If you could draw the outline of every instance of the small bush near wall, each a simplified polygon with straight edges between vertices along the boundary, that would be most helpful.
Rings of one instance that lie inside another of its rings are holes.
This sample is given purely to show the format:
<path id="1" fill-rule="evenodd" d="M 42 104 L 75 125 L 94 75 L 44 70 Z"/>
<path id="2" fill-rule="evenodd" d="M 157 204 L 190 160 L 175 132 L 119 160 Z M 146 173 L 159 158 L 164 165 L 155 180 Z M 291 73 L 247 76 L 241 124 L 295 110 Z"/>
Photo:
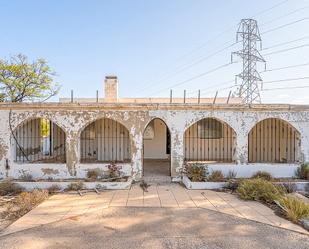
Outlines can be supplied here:
<path id="1" fill-rule="evenodd" d="M 191 165 L 186 164 L 185 167 L 185 173 L 189 179 L 193 182 L 201 182 L 206 180 L 208 175 L 209 175 L 208 168 L 209 167 L 201 165 L 195 164 L 189 164 Z"/>
<path id="2" fill-rule="evenodd" d="M 5 181 L 0 182 L 0 196 L 11 194 L 18 194 L 22 192 L 23 190 L 23 188 L 17 184 L 12 182 L 13 181 L 7 180 L 3 180 Z"/>
<path id="3" fill-rule="evenodd" d="M 298 167 L 295 173 L 296 177 L 301 178 L 299 179 L 309 180 L 309 164 L 307 163 L 305 164 L 303 164 Z"/>
<path id="4" fill-rule="evenodd" d="M 61 188 L 58 184 L 52 184 L 52 186 L 51 186 L 47 189 L 49 194 L 53 194 L 58 192 L 62 189 Z"/>
<path id="5" fill-rule="evenodd" d="M 263 171 L 258 171 L 250 178 L 256 178 L 263 179 L 269 181 L 270 181 L 274 178 L 272 176 L 269 172 Z"/>
<path id="6" fill-rule="evenodd" d="M 107 166 L 108 168 L 108 176 L 111 178 L 116 178 L 121 177 L 121 166 L 116 165 L 116 163 L 112 163 Z"/>
<path id="7" fill-rule="evenodd" d="M 239 185 L 237 190 L 241 199 L 247 200 L 251 200 L 260 201 L 264 203 L 269 204 L 273 203 L 274 200 L 279 200 L 284 197 L 285 192 L 283 188 L 281 186 L 277 186 L 270 182 L 263 179 L 257 178 L 255 179 L 251 179 L 243 180 Z"/>
<path id="8" fill-rule="evenodd" d="M 224 176 L 221 170 L 214 170 L 209 176 L 207 180 L 207 181 L 216 182 L 223 182 L 225 180 L 224 177 Z"/>
<path id="9" fill-rule="evenodd" d="M 81 181 L 77 181 L 79 182 L 73 182 L 69 184 L 66 190 L 71 191 L 76 191 L 84 189 L 84 187 L 85 187 L 83 182 Z"/>
<path id="10" fill-rule="evenodd" d="M 295 223 L 296 223 L 301 219 L 305 218 L 309 218 L 309 205 L 307 204 L 303 201 L 295 197 L 293 197 L 287 196 L 289 197 L 285 197 L 280 200 L 280 204 L 284 207 L 285 211 L 284 213 L 286 217 L 286 218 Z"/>
<path id="11" fill-rule="evenodd" d="M 97 180 L 98 178 L 102 176 L 102 172 L 98 169 L 90 169 L 92 170 L 88 170 L 87 173 L 87 178 L 93 181 Z"/>
<path id="12" fill-rule="evenodd" d="M 31 182 L 31 181 L 35 181 L 33 179 L 33 176 L 29 173 L 23 173 L 19 178 L 19 180 Z"/>

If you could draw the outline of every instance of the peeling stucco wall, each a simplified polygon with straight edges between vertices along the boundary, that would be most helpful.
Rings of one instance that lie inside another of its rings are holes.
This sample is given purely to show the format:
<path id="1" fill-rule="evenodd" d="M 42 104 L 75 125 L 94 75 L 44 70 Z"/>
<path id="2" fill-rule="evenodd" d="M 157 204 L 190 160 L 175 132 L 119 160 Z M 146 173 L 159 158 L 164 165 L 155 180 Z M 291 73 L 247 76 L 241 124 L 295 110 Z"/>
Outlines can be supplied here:
<path id="1" fill-rule="evenodd" d="M 143 104 L 135 106 L 123 105 L 103 105 L 99 106 L 93 105 L 63 104 L 59 106 L 50 104 L 37 106 L 28 104 L 25 106 L 21 105 L 10 105 L 0 106 L 0 177 L 12 177 L 17 178 L 24 170 L 32 172 L 34 176 L 43 177 L 67 178 L 84 177 L 87 165 L 80 163 L 80 145 L 79 138 L 82 131 L 85 127 L 97 119 L 108 118 L 117 121 L 126 127 L 129 131 L 131 143 L 131 163 L 124 166 L 124 172 L 136 179 L 141 179 L 143 172 L 143 132 L 150 121 L 155 118 L 159 118 L 165 122 L 171 133 L 171 173 L 173 177 L 179 177 L 182 171 L 184 158 L 183 136 L 186 129 L 199 120 L 209 117 L 222 121 L 232 127 L 236 135 L 236 148 L 234 156 L 237 165 L 248 165 L 248 135 L 252 127 L 261 120 L 268 118 L 278 118 L 287 121 L 301 133 L 301 153 L 304 161 L 309 161 L 309 107 L 305 107 L 295 110 L 287 107 L 265 106 L 253 109 L 247 106 L 219 108 L 213 106 L 179 105 L 147 105 Z M 11 126 L 13 130 L 27 120 L 37 118 L 47 118 L 62 128 L 66 135 L 66 164 L 16 164 L 12 158 L 11 135 L 9 120 L 11 115 Z M 107 165 L 99 165 L 104 169 Z"/>

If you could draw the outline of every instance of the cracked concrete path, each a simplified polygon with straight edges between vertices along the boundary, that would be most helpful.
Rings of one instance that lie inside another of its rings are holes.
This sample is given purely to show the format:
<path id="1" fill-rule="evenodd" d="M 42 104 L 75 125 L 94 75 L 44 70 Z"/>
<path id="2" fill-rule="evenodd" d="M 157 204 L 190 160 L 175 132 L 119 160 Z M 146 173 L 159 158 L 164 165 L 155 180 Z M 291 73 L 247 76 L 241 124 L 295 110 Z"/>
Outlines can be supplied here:
<path id="1" fill-rule="evenodd" d="M 4 235 L 24 230 L 74 217 L 97 212 L 104 212 L 106 209 L 119 207 L 168 208 L 193 210 L 198 209 L 210 210 L 230 215 L 236 217 L 246 219 L 289 230 L 301 233 L 308 234 L 303 228 L 275 215 L 273 211 L 267 207 L 257 202 L 243 201 L 237 198 L 237 196 L 226 193 L 207 190 L 188 190 L 178 184 L 165 184 L 167 185 L 154 184 L 149 187 L 148 192 L 144 192 L 137 184 L 132 186 L 130 190 L 117 190 L 105 191 L 100 194 L 90 193 L 80 196 L 75 193 L 70 193 L 54 195 L 11 225 L 0 234 Z"/>
<path id="2" fill-rule="evenodd" d="M 198 208 L 122 207 L 111 207 L 77 216 L 72 216 L 53 223 L 43 225 L 0 237 L 0 248 L 12 249 L 45 248 L 63 248 L 109 248 L 118 249 L 153 248 L 158 249 L 169 248 L 188 249 L 192 248 L 231 249 L 243 249 L 278 248 L 282 249 L 289 248 L 305 249 L 309 248 L 309 240 L 307 235 L 302 234 L 225 214 L 210 210 Z"/>

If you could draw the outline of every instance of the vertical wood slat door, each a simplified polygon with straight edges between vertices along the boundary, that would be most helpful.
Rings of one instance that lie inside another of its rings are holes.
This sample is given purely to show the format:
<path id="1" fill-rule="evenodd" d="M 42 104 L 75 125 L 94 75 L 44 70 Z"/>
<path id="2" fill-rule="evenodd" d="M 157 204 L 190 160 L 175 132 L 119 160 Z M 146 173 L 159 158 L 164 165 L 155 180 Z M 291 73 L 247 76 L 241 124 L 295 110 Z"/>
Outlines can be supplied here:
<path id="1" fill-rule="evenodd" d="M 130 160 L 130 151 L 129 132 L 123 125 L 116 121 L 107 118 L 103 118 L 96 121 L 87 126 L 81 133 L 81 162 L 104 162 L 121 161 Z"/>
<path id="2" fill-rule="evenodd" d="M 184 138 L 184 146 L 185 160 L 190 161 L 208 161 L 229 162 L 233 161 L 233 155 L 235 140 L 236 135 L 233 129 L 225 123 L 224 123 L 212 118 L 207 118 L 197 122 L 192 125 L 185 131 Z"/>
<path id="3" fill-rule="evenodd" d="M 265 162 L 272 163 L 293 163 L 298 161 L 298 157 L 297 152 L 299 150 L 300 142 L 300 135 L 298 131 L 292 126 L 287 122 L 280 119 L 270 118 L 261 121 L 254 126 L 249 133 L 248 139 L 249 153 L 249 162 L 254 162 L 261 163 Z"/>

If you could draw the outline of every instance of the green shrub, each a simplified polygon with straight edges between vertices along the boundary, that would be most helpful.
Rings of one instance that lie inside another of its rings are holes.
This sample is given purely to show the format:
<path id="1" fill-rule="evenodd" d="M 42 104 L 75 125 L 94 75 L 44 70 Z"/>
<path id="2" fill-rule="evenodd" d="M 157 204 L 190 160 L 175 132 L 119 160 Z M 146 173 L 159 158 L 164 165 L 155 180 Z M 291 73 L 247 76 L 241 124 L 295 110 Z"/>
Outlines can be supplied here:
<path id="1" fill-rule="evenodd" d="M 6 217 L 9 218 L 13 218 L 15 219 L 20 217 L 27 213 L 31 210 L 36 206 L 48 198 L 48 191 L 46 190 L 38 190 L 36 189 L 30 192 L 24 192 L 20 193 L 18 197 L 8 205 L 6 212 Z"/>
<path id="2" fill-rule="evenodd" d="M 224 176 L 221 170 L 214 170 L 209 176 L 207 180 L 209 181 L 218 182 L 223 182 L 224 180 Z"/>
<path id="3" fill-rule="evenodd" d="M 67 190 L 71 191 L 75 191 L 82 190 L 84 187 L 84 183 L 81 181 L 77 181 L 79 182 L 74 182 L 70 183 L 66 189 Z"/>
<path id="4" fill-rule="evenodd" d="M 23 188 L 19 185 L 9 180 L 5 180 L 0 182 L 0 196 L 1 196 L 9 194 L 18 194 L 22 192 L 23 190 Z"/>
<path id="5" fill-rule="evenodd" d="M 251 200 L 260 201 L 265 203 L 270 204 L 275 200 L 279 200 L 283 197 L 285 193 L 283 188 L 281 186 L 277 186 L 270 182 L 260 178 L 256 178 L 252 179 L 249 179 L 241 181 L 239 185 L 237 190 L 240 198 L 246 200 Z"/>
<path id="6" fill-rule="evenodd" d="M 309 164 L 301 164 L 297 169 L 295 173 L 296 177 L 298 177 L 300 179 L 309 180 Z"/>
<path id="7" fill-rule="evenodd" d="M 258 178 L 263 179 L 269 181 L 270 181 L 274 178 L 272 176 L 269 172 L 263 171 L 258 171 L 254 174 L 253 174 L 251 178 Z"/>
<path id="8" fill-rule="evenodd" d="M 200 182 L 205 181 L 209 173 L 208 171 L 208 167 L 206 166 L 195 164 L 189 165 L 187 164 L 185 168 L 185 172 L 187 176 L 191 181 L 196 182 Z"/>
<path id="9" fill-rule="evenodd" d="M 309 205 L 300 199 L 295 197 L 291 197 L 287 196 L 289 197 L 285 197 L 280 200 L 280 204 L 285 208 L 285 214 L 286 218 L 293 222 L 297 223 L 300 219 L 309 217 Z"/>

